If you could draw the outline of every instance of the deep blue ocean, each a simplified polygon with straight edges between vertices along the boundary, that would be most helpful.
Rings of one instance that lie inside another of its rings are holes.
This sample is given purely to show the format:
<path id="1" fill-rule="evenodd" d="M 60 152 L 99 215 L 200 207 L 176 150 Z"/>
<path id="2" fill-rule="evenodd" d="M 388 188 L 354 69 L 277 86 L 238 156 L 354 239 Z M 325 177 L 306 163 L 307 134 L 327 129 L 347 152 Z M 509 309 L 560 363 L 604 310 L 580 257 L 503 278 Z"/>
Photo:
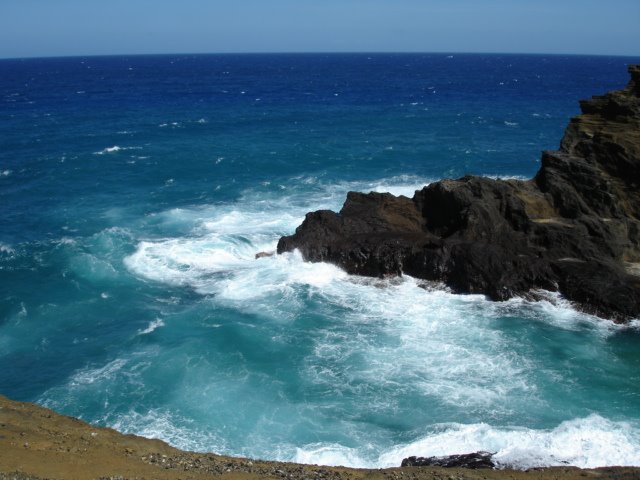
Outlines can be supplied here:
<path id="1" fill-rule="evenodd" d="M 443 288 L 422 289 L 413 278 L 379 280 L 350 276 L 330 264 L 306 264 L 297 253 L 254 260 L 255 252 L 274 250 L 280 236 L 292 233 L 309 210 L 340 208 L 348 190 L 390 192 L 407 195 L 435 180 L 467 174 L 529 178 L 538 170 L 541 150 L 557 148 L 569 118 L 579 112 L 578 101 L 627 84 L 626 65 L 640 58 L 571 56 L 423 54 L 298 54 L 98 57 L 0 60 L 0 395 L 38 403 L 102 426 L 163 439 L 181 448 L 272 459 L 372 467 L 398 465 L 405 455 L 437 455 L 489 450 L 501 464 L 523 468 L 542 465 L 640 465 L 640 321 L 626 328 L 578 312 L 556 294 L 539 303 L 518 299 L 495 304 L 479 296 L 453 295 Z"/>

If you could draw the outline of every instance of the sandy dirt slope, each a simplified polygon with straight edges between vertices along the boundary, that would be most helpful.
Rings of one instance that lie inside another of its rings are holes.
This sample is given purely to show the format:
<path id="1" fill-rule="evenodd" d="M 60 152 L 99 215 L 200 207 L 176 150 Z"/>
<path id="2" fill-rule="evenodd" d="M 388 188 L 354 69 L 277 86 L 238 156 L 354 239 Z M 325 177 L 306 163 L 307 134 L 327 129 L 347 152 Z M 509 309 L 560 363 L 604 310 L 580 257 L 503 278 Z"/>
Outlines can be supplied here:
<path id="1" fill-rule="evenodd" d="M 60 415 L 52 411 L 33 404 L 12 401 L 0 395 L 0 479 L 190 479 L 223 478 L 231 480 L 264 478 L 324 480 L 351 479 L 404 479 L 473 480 L 582 479 L 640 480 L 640 468 L 612 468 L 589 470 L 573 468 L 555 468 L 531 470 L 526 472 L 506 470 L 474 470 L 415 467 L 374 470 L 339 468 L 275 462 L 268 462 L 203 453 L 184 452 L 157 440 L 122 434 L 114 430 L 94 427 L 77 419 Z"/>

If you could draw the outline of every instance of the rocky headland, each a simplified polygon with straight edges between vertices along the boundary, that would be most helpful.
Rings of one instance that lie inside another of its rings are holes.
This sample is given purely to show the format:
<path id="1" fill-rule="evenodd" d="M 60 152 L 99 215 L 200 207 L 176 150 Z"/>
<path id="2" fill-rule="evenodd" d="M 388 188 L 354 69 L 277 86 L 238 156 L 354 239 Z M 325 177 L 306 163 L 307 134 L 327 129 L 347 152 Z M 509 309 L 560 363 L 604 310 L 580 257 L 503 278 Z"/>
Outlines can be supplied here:
<path id="1" fill-rule="evenodd" d="M 640 317 L 640 103 L 640 64 L 628 67 L 631 78 L 626 88 L 579 102 L 583 113 L 570 120 L 558 151 L 543 151 L 540 171 L 529 181 L 494 179 L 472 176 L 435 182 L 415 192 L 413 198 L 382 193 L 349 192 L 340 213 L 324 210 L 309 213 L 293 235 L 282 237 L 277 246 L 278 254 L 298 249 L 307 261 L 334 263 L 352 274 L 377 277 L 406 274 L 420 279 L 442 282 L 458 293 L 481 293 L 494 300 L 505 300 L 515 296 L 535 296 L 537 290 L 558 291 L 583 311 L 620 322 Z"/>

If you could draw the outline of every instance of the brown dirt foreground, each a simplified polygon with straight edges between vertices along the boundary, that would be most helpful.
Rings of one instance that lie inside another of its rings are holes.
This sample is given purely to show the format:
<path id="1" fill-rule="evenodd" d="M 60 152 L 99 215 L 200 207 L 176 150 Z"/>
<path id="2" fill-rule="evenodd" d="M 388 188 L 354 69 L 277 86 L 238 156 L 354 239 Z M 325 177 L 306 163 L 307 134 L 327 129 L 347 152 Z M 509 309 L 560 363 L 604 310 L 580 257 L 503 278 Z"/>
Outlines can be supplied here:
<path id="1" fill-rule="evenodd" d="M 414 467 L 371 470 L 271 462 L 221 456 L 213 454 L 187 452 L 176 449 L 161 441 L 123 434 L 111 429 L 94 427 L 77 419 L 60 415 L 52 411 L 33 404 L 16 402 L 0 396 L 0 480 L 13 479 L 195 479 L 221 478 L 232 480 L 265 478 L 282 479 L 335 480 L 365 479 L 406 480 L 430 479 L 439 480 L 529 480 L 546 479 L 569 480 L 573 479 L 640 480 L 640 468 L 617 467 L 586 470 L 574 468 L 557 468 L 535 469 L 527 471 L 446 469 L 429 467 Z"/>

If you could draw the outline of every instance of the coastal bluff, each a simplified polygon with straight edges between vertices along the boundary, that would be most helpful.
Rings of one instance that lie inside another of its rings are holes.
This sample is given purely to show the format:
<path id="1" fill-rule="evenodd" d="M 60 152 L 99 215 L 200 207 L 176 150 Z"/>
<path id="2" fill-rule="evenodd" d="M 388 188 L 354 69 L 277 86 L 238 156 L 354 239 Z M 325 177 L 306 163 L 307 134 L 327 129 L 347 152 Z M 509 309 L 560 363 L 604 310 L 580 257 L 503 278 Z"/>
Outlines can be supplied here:
<path id="1" fill-rule="evenodd" d="M 376 277 L 405 274 L 424 280 L 442 282 L 455 292 L 483 294 L 493 300 L 506 300 L 515 296 L 536 296 L 536 290 L 558 291 L 582 311 L 623 323 L 640 316 L 640 123 L 640 65 L 630 65 L 631 79 L 625 88 L 580 102 L 581 114 L 571 119 L 558 150 L 542 152 L 541 169 L 529 181 L 492 179 L 476 176 L 442 180 L 425 186 L 410 198 L 383 193 L 349 192 L 340 212 L 322 210 L 309 213 L 294 234 L 280 238 L 277 248 L 278 254 L 298 249 L 306 261 L 334 263 L 351 274 Z"/>
<path id="2" fill-rule="evenodd" d="M 575 480 L 587 478 L 607 480 L 640 478 L 640 467 L 606 467 L 594 469 L 582 469 L 567 466 L 529 469 L 525 471 L 507 469 L 475 468 L 485 466 L 470 462 L 484 453 L 451 457 L 445 466 L 446 458 L 426 459 L 412 457 L 403 463 L 407 466 L 381 469 L 361 469 L 278 462 L 184 451 L 174 448 L 160 440 L 122 434 L 112 429 L 93 426 L 74 418 L 61 415 L 35 404 L 14 401 L 0 395 L 0 480 L 83 479 L 129 479 L 198 480 L 222 478 L 229 480 L 252 480 L 263 479 L 286 480 L 447 480 L 454 478 L 460 480 Z M 460 460 L 464 460 L 466 468 L 460 468 Z"/>

